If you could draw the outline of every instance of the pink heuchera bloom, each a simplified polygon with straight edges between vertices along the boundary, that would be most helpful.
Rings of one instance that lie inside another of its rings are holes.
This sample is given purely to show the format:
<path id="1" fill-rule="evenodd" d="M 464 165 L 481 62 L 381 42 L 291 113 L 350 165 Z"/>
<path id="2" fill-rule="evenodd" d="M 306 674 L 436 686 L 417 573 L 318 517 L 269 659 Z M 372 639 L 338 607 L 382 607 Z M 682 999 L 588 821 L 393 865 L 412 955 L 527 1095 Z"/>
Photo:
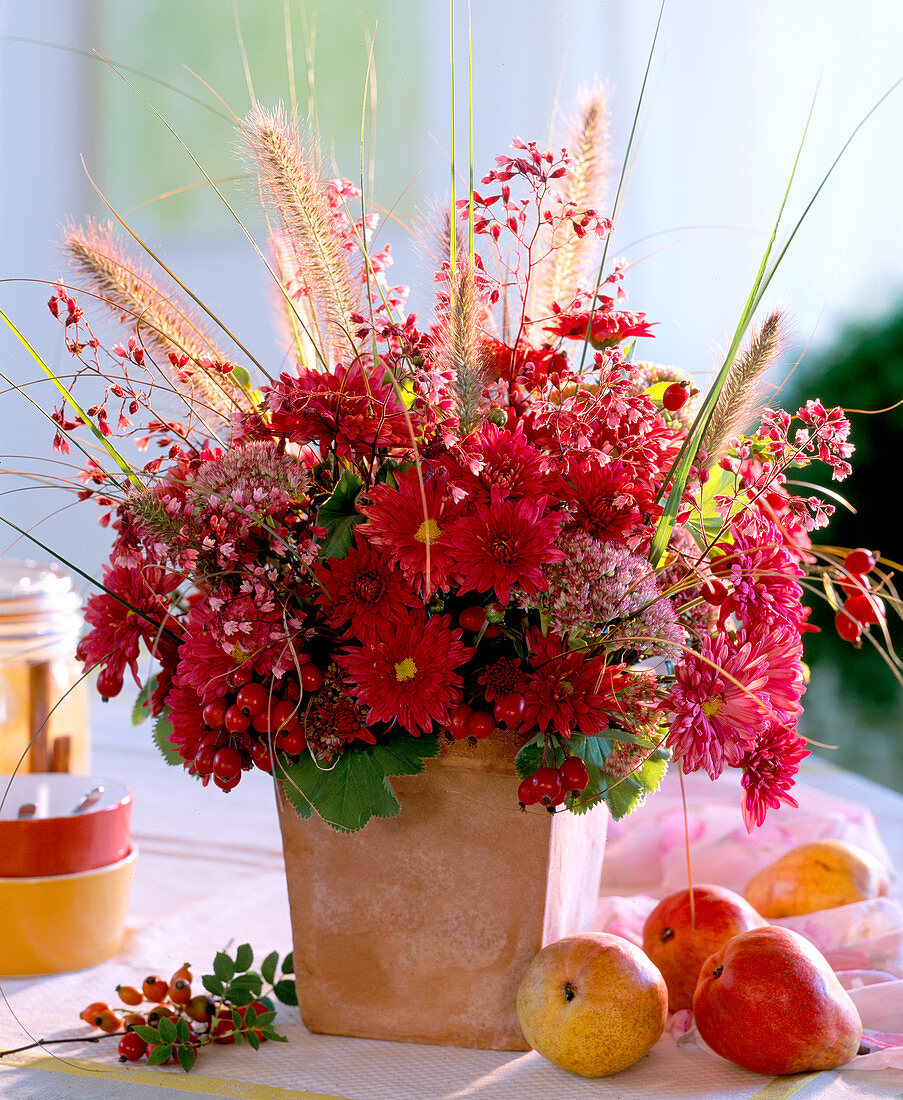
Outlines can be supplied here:
<path id="1" fill-rule="evenodd" d="M 794 726 L 776 722 L 768 724 L 751 749 L 744 754 L 741 764 L 743 771 L 741 782 L 743 790 L 742 813 L 748 831 L 763 824 L 768 808 L 777 808 L 783 803 L 796 807 L 799 803 L 788 793 L 794 784 L 801 761 L 810 754 L 803 738 L 797 735 Z"/>
<path id="2" fill-rule="evenodd" d="M 462 630 L 451 626 L 448 616 L 437 615 L 427 618 L 424 609 L 407 611 L 400 621 L 383 623 L 372 640 L 360 648 L 347 650 L 335 656 L 336 662 L 345 670 L 358 702 L 369 709 L 368 723 L 381 722 L 399 725 L 414 736 L 430 732 L 434 723 L 447 727 L 449 720 L 449 709 L 461 702 L 463 679 L 455 670 L 472 656 L 473 650 L 462 643 Z"/>
<path id="3" fill-rule="evenodd" d="M 750 641 L 736 646 L 726 635 L 703 638 L 699 652 L 689 652 L 675 669 L 675 682 L 663 703 L 663 709 L 674 713 L 665 742 L 681 762 L 685 773 L 704 768 L 712 779 L 720 775 L 725 765 L 739 765 L 744 753 L 752 747 L 770 715 L 767 705 L 759 697 L 768 684 L 768 665 L 765 657 Z"/>
<path id="4" fill-rule="evenodd" d="M 461 516 L 451 527 L 449 535 L 462 591 L 488 592 L 492 590 L 502 605 L 507 605 L 514 584 L 530 595 L 547 588 L 543 567 L 563 560 L 564 554 L 554 546 L 560 523 L 560 515 L 545 511 L 546 499 L 510 501 L 502 499 L 498 490 L 493 487 L 490 505 L 477 505 L 475 514 Z"/>

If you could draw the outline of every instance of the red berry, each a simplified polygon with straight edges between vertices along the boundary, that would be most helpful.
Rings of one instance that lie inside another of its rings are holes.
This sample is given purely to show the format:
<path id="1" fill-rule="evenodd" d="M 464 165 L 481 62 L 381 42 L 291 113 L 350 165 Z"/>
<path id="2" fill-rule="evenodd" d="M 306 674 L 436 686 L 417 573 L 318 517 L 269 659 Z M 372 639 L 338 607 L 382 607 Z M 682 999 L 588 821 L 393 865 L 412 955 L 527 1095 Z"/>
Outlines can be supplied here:
<path id="1" fill-rule="evenodd" d="M 283 732 L 290 732 L 298 726 L 297 706 L 289 700 L 282 700 L 273 704 L 270 714 L 271 729 Z"/>
<path id="2" fill-rule="evenodd" d="M 118 1050 L 121 1060 L 126 1061 L 136 1061 L 143 1057 L 147 1050 L 147 1043 L 134 1032 L 127 1032 L 120 1040 L 118 1046 Z"/>
<path id="3" fill-rule="evenodd" d="M 253 741 L 249 750 L 250 755 L 255 766 L 261 770 L 268 772 L 272 772 L 274 764 L 270 746 L 267 741 Z"/>
<path id="4" fill-rule="evenodd" d="M 458 618 L 460 626 L 469 632 L 478 632 L 482 627 L 486 621 L 486 614 L 485 609 L 481 606 L 470 606 L 463 609 L 459 614 Z"/>
<path id="5" fill-rule="evenodd" d="M 845 611 L 841 610 L 836 613 L 835 618 L 835 626 L 838 633 L 842 639 L 851 643 L 858 649 L 861 644 L 862 625 Z"/>
<path id="6" fill-rule="evenodd" d="M 862 594 L 851 596 L 844 602 L 844 611 L 861 624 L 879 623 L 884 615 L 884 605 L 879 596 Z"/>
<path id="7" fill-rule="evenodd" d="M 160 977 L 155 975 L 151 975 L 146 978 L 142 984 L 142 992 L 145 999 L 158 1005 L 163 1002 L 167 995 L 169 990 L 168 983 Z"/>
<path id="8" fill-rule="evenodd" d="M 467 736 L 467 725 L 473 711 L 468 705 L 462 703 L 452 708 L 450 712 L 449 723 L 449 729 L 454 739 L 462 739 Z"/>
<path id="9" fill-rule="evenodd" d="M 868 577 L 855 574 L 849 576 L 841 575 L 839 579 L 839 583 L 840 587 L 847 596 L 867 595 L 871 588 L 871 582 Z"/>
<path id="10" fill-rule="evenodd" d="M 488 737 L 494 732 L 496 725 L 494 718 L 488 712 L 480 711 L 473 711 L 467 721 L 466 731 L 467 735 L 480 739 Z"/>
<path id="11" fill-rule="evenodd" d="M 170 1017 L 174 1015 L 174 1010 L 169 1006 L 165 1004 L 157 1004 L 147 1016 L 147 1022 L 149 1026 L 157 1027 L 160 1021 L 164 1017 Z"/>
<path id="12" fill-rule="evenodd" d="M 228 1009 L 221 1009 L 212 1028 L 212 1033 L 214 1037 L 214 1042 L 221 1045 L 227 1045 L 235 1043 L 235 1027 L 231 1013 Z"/>
<path id="13" fill-rule="evenodd" d="M 185 1008 L 185 1012 L 192 1020 L 205 1023 L 214 1015 L 215 1005 L 213 1001 L 208 996 L 200 994 L 190 999 Z"/>
<path id="14" fill-rule="evenodd" d="M 231 733 L 238 733 L 243 732 L 250 727 L 250 718 L 237 704 L 233 704 L 226 709 L 224 720 L 224 726 L 227 731 Z"/>
<path id="15" fill-rule="evenodd" d="M 93 1002 L 80 1013 L 80 1018 L 86 1022 L 93 1025 L 95 1021 L 103 1012 L 107 1011 L 109 1006 L 104 1002 Z"/>
<path id="16" fill-rule="evenodd" d="M 252 681 L 240 688 L 236 696 L 235 703 L 243 713 L 252 718 L 266 711 L 269 694 L 264 685 L 256 681 Z"/>
<path id="17" fill-rule="evenodd" d="M 713 606 L 720 606 L 724 601 L 728 594 L 728 590 L 725 584 L 716 578 L 710 578 L 701 586 L 700 591 L 703 600 Z"/>
<path id="18" fill-rule="evenodd" d="M 681 382 L 673 383 L 666 388 L 662 396 L 662 404 L 665 409 L 671 412 L 676 412 L 683 408 L 689 399 L 690 395 L 689 383 L 685 382 Z"/>
<path id="19" fill-rule="evenodd" d="M 93 1022 L 96 1027 L 105 1032 L 110 1033 L 114 1033 L 120 1030 L 122 1026 L 122 1019 L 115 1013 L 108 1009 L 96 1017 Z"/>
<path id="20" fill-rule="evenodd" d="M 490 623 L 486 628 L 483 636 L 488 639 L 493 639 L 501 636 L 503 632 L 501 627 L 499 625 Z"/>
<path id="21" fill-rule="evenodd" d="M 142 1003 L 143 999 L 141 992 L 133 987 L 120 985 L 116 987 L 116 991 L 123 1004 L 130 1006 L 136 1006 Z"/>
<path id="22" fill-rule="evenodd" d="M 862 575 L 869 573 L 874 567 L 877 561 L 877 555 L 871 551 L 864 548 L 859 548 L 851 551 L 844 557 L 844 567 L 848 573 Z"/>
<path id="23" fill-rule="evenodd" d="M 564 800 L 564 793 L 558 768 L 548 767 L 541 767 L 532 775 L 538 795 L 538 801 L 545 805 L 558 805 Z"/>
<path id="24" fill-rule="evenodd" d="M 133 1028 L 137 1026 L 142 1026 L 146 1024 L 147 1020 L 145 1015 L 138 1013 L 129 1013 L 123 1016 L 123 1022 L 126 1028 Z"/>
<path id="25" fill-rule="evenodd" d="M 218 730 L 223 729 L 227 707 L 226 698 L 217 698 L 206 704 L 203 709 L 202 716 L 205 723 L 210 729 Z"/>
<path id="26" fill-rule="evenodd" d="M 230 791 L 236 787 L 240 781 L 241 777 L 241 770 L 236 775 L 228 779 L 224 779 L 214 775 L 213 780 L 214 784 L 220 789 L 226 792 Z"/>
<path id="27" fill-rule="evenodd" d="M 195 757 L 194 766 L 198 775 L 205 776 L 211 775 L 213 771 L 213 761 L 217 750 L 212 746 L 206 745 L 199 749 Z"/>
<path id="28" fill-rule="evenodd" d="M 190 981 L 180 978 L 176 978 L 170 983 L 169 996 L 173 1004 L 182 1005 L 187 1004 L 191 997 L 191 986 Z"/>
<path id="29" fill-rule="evenodd" d="M 239 688 L 251 682 L 254 678 L 254 672 L 251 664 L 247 664 L 232 671 L 228 678 L 229 684 L 234 688 Z"/>
<path id="30" fill-rule="evenodd" d="M 519 726 L 524 714 L 526 705 L 524 696 L 519 692 L 510 692 L 497 701 L 494 708 L 494 713 L 496 721 L 514 729 Z"/>
<path id="31" fill-rule="evenodd" d="M 97 679 L 97 689 L 100 695 L 105 699 L 113 697 L 119 694 L 123 686 L 123 677 L 121 673 L 114 672 L 108 665 L 99 671 Z"/>
<path id="32" fill-rule="evenodd" d="M 589 773 L 585 762 L 579 757 L 571 756 L 566 758 L 558 770 L 564 792 L 578 792 L 585 789 L 589 781 Z"/>
<path id="33" fill-rule="evenodd" d="M 300 727 L 282 732 L 276 735 L 274 743 L 276 749 L 290 755 L 298 755 L 304 751 L 306 747 L 306 738 L 304 732 Z"/>
<path id="34" fill-rule="evenodd" d="M 305 692 L 315 692 L 323 685 L 324 679 L 322 670 L 316 665 L 312 664 L 307 664 L 301 667 L 300 676 L 301 684 Z"/>
<path id="35" fill-rule="evenodd" d="M 518 800 L 523 806 L 533 805 L 539 802 L 540 795 L 536 788 L 535 775 L 531 775 L 521 782 L 518 789 Z"/>
<path id="36" fill-rule="evenodd" d="M 242 758 L 239 751 L 228 746 L 218 750 L 214 756 L 213 765 L 213 771 L 214 777 L 224 780 L 228 780 L 239 774 L 242 769 Z"/>

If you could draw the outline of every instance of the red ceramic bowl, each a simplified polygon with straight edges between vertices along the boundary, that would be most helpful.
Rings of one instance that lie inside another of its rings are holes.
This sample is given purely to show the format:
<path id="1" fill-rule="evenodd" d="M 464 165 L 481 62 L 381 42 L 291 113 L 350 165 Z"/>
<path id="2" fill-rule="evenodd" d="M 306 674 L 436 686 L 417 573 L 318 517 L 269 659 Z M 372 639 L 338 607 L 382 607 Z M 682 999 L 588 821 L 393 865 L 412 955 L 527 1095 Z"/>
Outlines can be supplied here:
<path id="1" fill-rule="evenodd" d="M 125 858 L 131 848 L 130 831 L 133 792 L 126 784 L 117 781 L 59 773 L 21 773 L 12 777 L 0 775 L 0 877 L 41 877 L 80 873 L 113 864 Z"/>

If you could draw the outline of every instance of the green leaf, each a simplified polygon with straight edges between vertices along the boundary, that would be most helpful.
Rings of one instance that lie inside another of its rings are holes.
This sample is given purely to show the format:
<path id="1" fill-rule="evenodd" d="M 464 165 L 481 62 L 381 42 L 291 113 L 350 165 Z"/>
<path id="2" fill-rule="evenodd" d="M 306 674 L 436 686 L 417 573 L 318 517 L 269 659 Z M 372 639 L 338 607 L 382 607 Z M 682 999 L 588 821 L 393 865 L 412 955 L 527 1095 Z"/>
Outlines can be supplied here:
<path id="1" fill-rule="evenodd" d="M 365 522 L 365 517 L 356 510 L 356 501 L 363 484 L 361 478 L 351 470 L 345 470 L 342 475 L 332 495 L 319 509 L 317 515 L 317 525 L 326 529 L 326 535 L 322 542 L 319 554 L 321 560 L 333 558 L 340 559 L 345 556 L 353 541 L 353 528 L 359 523 Z"/>
<path id="2" fill-rule="evenodd" d="M 249 391 L 251 387 L 251 377 L 248 371 L 244 368 L 238 365 L 234 365 L 233 369 L 230 373 L 230 379 L 235 381 L 244 391 Z"/>
<path id="3" fill-rule="evenodd" d="M 255 1025 L 259 1028 L 263 1028 L 270 1024 L 274 1021 L 276 1014 L 274 1011 L 265 1011 L 256 1016 Z"/>
<path id="4" fill-rule="evenodd" d="M 184 1017 L 180 1017 L 176 1024 L 178 1038 L 181 1042 L 186 1043 L 190 1042 L 191 1038 L 191 1030 L 187 1021 Z"/>
<path id="5" fill-rule="evenodd" d="M 700 508 L 691 510 L 686 526 L 699 544 L 703 546 L 710 545 L 723 530 L 727 516 L 734 515 L 745 506 L 736 498 L 737 476 L 716 465 L 709 472 L 709 477 L 703 487 L 700 499 Z M 723 514 L 714 503 L 717 495 L 733 498 L 727 512 Z"/>
<path id="6" fill-rule="evenodd" d="M 288 1038 L 275 1031 L 272 1027 L 262 1027 L 261 1030 L 263 1036 L 269 1040 L 279 1042 L 288 1042 Z"/>
<path id="7" fill-rule="evenodd" d="M 658 788 L 667 772 L 670 759 L 668 753 L 663 750 L 656 750 L 633 774 L 633 778 L 642 784 L 647 793 L 654 793 Z"/>
<path id="8" fill-rule="evenodd" d="M 515 758 L 515 765 L 518 776 L 523 779 L 532 774 L 540 767 L 544 742 L 544 734 L 539 734 L 522 747 Z"/>
<path id="9" fill-rule="evenodd" d="M 135 1025 L 132 1030 L 142 1039 L 149 1044 L 159 1044 L 161 1040 L 160 1034 L 158 1029 L 149 1025 Z"/>
<path id="10" fill-rule="evenodd" d="M 282 963 L 281 970 L 281 974 L 294 974 L 293 952 L 289 952 L 285 957 Z"/>
<path id="11" fill-rule="evenodd" d="M 290 1006 L 297 1006 L 298 1002 L 297 997 L 297 992 L 294 981 L 285 979 L 280 981 L 275 985 L 274 990 L 275 995 L 281 1003 Z"/>
<path id="12" fill-rule="evenodd" d="M 173 1020 L 165 1016 L 159 1020 L 158 1028 L 161 1039 L 166 1043 L 174 1043 L 179 1039 L 177 1027 Z"/>
<path id="13" fill-rule="evenodd" d="M 245 1038 L 254 1050 L 259 1050 L 260 1046 L 260 1040 L 254 1031 L 247 1031 L 245 1034 Z"/>
<path id="14" fill-rule="evenodd" d="M 169 1044 L 156 1045 L 147 1055 L 147 1064 L 150 1066 L 162 1064 L 170 1059 L 172 1052 L 172 1046 Z"/>
<path id="15" fill-rule="evenodd" d="M 229 986 L 226 992 L 226 998 L 229 1003 L 240 1007 L 250 1004 L 255 998 L 253 993 L 249 990 L 233 984 Z"/>
<path id="16" fill-rule="evenodd" d="M 261 974 L 263 978 L 268 984 L 273 984 L 279 957 L 278 952 L 275 951 L 266 956 L 261 965 Z"/>
<path id="17" fill-rule="evenodd" d="M 231 957 L 227 954 L 223 952 L 217 952 L 215 956 L 213 965 L 216 976 L 225 982 L 231 981 L 235 974 L 235 965 Z"/>
<path id="18" fill-rule="evenodd" d="M 413 738 L 405 734 L 397 734 L 366 750 L 373 760 L 378 763 L 387 777 L 419 774 L 423 772 L 426 760 L 437 756 L 439 752 L 439 740 L 437 734 L 433 733 L 417 738 Z"/>
<path id="19" fill-rule="evenodd" d="M 157 674 L 152 674 L 145 682 L 138 695 L 132 710 L 132 725 L 137 726 L 142 724 L 149 718 L 149 712 L 148 705 L 151 696 L 156 689 L 157 683 Z"/>
<path id="20" fill-rule="evenodd" d="M 154 725 L 153 740 L 163 756 L 167 764 L 183 766 L 184 761 L 170 742 L 169 738 L 172 733 L 172 726 L 168 718 L 168 714 L 162 714 L 156 721 Z"/>
<path id="21" fill-rule="evenodd" d="M 262 980 L 260 975 L 255 972 L 243 973 L 235 977 L 230 986 L 230 990 L 234 990 L 237 988 L 248 990 L 256 994 L 260 993 L 262 989 Z"/>
<path id="22" fill-rule="evenodd" d="M 245 943 L 240 945 L 237 950 L 235 960 L 235 967 L 237 972 L 243 972 L 248 971 L 253 963 L 254 959 L 252 948 L 249 944 Z"/>
<path id="23" fill-rule="evenodd" d="M 202 983 L 205 989 L 214 996 L 221 997 L 224 992 L 224 984 L 217 976 L 208 974 L 202 977 Z"/>
<path id="24" fill-rule="evenodd" d="M 608 785 L 602 792 L 614 821 L 618 821 L 642 804 L 645 798 L 645 791 L 642 785 L 630 776 L 625 778 L 603 775 Z"/>
<path id="25" fill-rule="evenodd" d="M 182 1069 L 187 1073 L 192 1069 L 196 1061 L 196 1051 L 189 1043 L 183 1045 L 179 1045 L 176 1051 L 179 1063 Z"/>

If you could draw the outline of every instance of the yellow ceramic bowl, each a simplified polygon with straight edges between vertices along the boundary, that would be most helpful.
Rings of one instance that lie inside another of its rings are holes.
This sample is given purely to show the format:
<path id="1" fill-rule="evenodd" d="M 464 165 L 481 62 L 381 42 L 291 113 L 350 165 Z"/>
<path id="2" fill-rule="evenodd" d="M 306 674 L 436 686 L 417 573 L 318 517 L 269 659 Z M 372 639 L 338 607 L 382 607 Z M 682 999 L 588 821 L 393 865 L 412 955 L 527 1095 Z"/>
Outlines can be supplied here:
<path id="1" fill-rule="evenodd" d="M 122 942 L 137 849 L 133 847 L 125 859 L 90 871 L 56 876 L 0 878 L 0 976 L 33 976 L 81 969 L 97 965 L 116 953 Z"/>

